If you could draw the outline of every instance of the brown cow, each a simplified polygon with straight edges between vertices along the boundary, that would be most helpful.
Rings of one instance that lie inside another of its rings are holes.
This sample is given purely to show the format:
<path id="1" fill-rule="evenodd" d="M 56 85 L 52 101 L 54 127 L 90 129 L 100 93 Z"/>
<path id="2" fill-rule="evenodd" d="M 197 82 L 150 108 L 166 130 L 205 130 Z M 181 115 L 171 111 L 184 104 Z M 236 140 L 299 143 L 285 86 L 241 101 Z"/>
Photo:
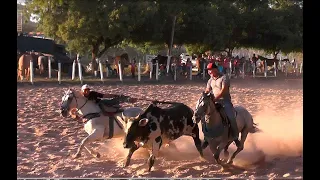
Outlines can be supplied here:
<path id="1" fill-rule="evenodd" d="M 25 54 L 27 53 L 23 54 L 19 59 L 18 64 L 18 79 L 23 80 L 25 76 L 28 81 L 30 74 L 30 61 L 32 60 L 32 56 L 29 54 Z"/>

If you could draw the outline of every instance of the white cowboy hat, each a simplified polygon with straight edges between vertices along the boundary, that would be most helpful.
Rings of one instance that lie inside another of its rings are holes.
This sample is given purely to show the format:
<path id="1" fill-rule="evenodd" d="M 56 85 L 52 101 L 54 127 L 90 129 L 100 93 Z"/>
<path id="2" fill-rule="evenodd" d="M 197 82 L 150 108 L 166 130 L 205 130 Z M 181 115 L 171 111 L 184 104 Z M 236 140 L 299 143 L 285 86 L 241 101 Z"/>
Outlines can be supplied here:
<path id="1" fill-rule="evenodd" d="M 90 89 L 90 87 L 86 84 L 82 86 L 81 89 L 83 91 L 86 89 Z"/>

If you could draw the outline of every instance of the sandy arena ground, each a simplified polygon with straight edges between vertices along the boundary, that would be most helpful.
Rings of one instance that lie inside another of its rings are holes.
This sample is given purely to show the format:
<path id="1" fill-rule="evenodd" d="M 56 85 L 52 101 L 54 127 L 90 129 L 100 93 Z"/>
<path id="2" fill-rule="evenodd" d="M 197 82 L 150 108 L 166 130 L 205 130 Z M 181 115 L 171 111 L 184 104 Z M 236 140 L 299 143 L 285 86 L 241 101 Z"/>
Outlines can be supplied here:
<path id="1" fill-rule="evenodd" d="M 147 164 L 148 152 L 144 149 L 139 149 L 133 156 L 130 167 L 122 168 L 123 160 L 127 153 L 122 147 L 122 139 L 115 139 L 92 143 L 92 147 L 103 156 L 99 159 L 94 158 L 84 150 L 80 159 L 74 160 L 69 156 L 74 154 L 78 145 L 86 135 L 81 124 L 70 119 L 60 117 L 58 109 L 63 92 L 69 87 L 80 89 L 80 85 L 64 86 L 52 85 L 44 85 L 32 87 L 31 85 L 18 85 L 17 94 L 17 119 L 18 135 L 17 174 L 18 178 L 84 178 L 149 177 L 186 178 L 212 178 L 216 177 L 237 178 L 263 178 L 272 179 L 277 178 L 302 179 L 303 167 L 302 127 L 303 115 L 302 111 L 303 99 L 302 80 L 279 80 L 270 79 L 266 80 L 251 80 L 241 81 L 233 80 L 231 92 L 234 104 L 240 104 L 247 108 L 252 114 L 256 123 L 263 132 L 256 134 L 249 134 L 244 150 L 237 156 L 232 167 L 223 168 L 215 163 L 208 147 L 205 151 L 206 162 L 201 161 L 194 145 L 191 137 L 183 137 L 175 141 L 179 151 L 164 146 L 161 151 L 161 156 L 157 158 L 151 173 L 147 172 Z M 116 93 L 121 93 L 135 97 L 182 102 L 194 108 L 197 100 L 205 86 L 205 83 L 180 85 L 97 85 L 93 86 L 94 90 Z M 144 108 L 148 105 L 148 101 L 140 101 L 134 104 L 123 104 L 124 107 L 139 106 Z M 233 152 L 236 147 L 232 144 L 229 150 Z"/>

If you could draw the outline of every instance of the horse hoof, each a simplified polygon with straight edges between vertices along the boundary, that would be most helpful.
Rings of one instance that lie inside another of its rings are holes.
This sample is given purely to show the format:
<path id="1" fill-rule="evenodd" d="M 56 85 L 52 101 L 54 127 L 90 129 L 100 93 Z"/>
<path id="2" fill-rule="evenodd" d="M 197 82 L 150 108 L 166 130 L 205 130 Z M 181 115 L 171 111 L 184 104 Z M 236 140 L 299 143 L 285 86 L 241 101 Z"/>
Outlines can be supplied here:
<path id="1" fill-rule="evenodd" d="M 130 160 L 126 160 L 126 161 L 123 165 L 123 167 L 128 167 L 130 163 Z"/>
<path id="2" fill-rule="evenodd" d="M 203 157 L 201 156 L 199 157 L 200 161 L 202 161 L 203 162 L 207 160 Z"/>
<path id="3" fill-rule="evenodd" d="M 74 155 L 73 154 L 73 159 L 77 159 L 77 158 L 81 157 L 81 154 L 79 153 Z"/>
<path id="4" fill-rule="evenodd" d="M 221 164 L 223 162 L 219 159 L 220 158 L 216 159 L 215 160 L 217 164 Z"/>
<path id="5" fill-rule="evenodd" d="M 228 160 L 227 163 L 228 164 L 230 165 L 234 163 L 233 162 L 232 160 Z"/>
<path id="6" fill-rule="evenodd" d="M 96 158 L 100 158 L 101 157 L 100 153 L 97 153 L 96 156 Z"/>

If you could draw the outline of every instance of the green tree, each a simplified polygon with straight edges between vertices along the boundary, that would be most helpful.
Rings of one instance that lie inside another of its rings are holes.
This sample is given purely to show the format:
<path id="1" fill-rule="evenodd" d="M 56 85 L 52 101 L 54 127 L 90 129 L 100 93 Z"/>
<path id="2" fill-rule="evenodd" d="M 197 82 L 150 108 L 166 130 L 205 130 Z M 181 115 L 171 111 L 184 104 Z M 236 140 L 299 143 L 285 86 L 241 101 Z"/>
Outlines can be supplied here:
<path id="1" fill-rule="evenodd" d="M 98 1 L 84 0 L 83 1 L 69 0 L 64 1 L 60 0 L 52 0 L 48 1 L 42 0 L 27 0 L 26 3 L 27 9 L 25 14 L 30 16 L 31 13 L 38 14 L 40 18 L 40 28 L 45 34 L 54 38 L 55 39 L 59 39 L 67 43 L 69 49 L 83 54 L 89 49 L 91 49 L 92 57 L 93 69 L 96 70 L 97 66 L 95 59 L 103 54 L 108 48 L 120 43 L 120 42 L 129 37 L 131 32 L 140 25 L 143 20 L 144 14 L 148 12 L 148 7 L 151 2 L 146 2 L 142 1 L 134 2 L 111 0 L 102 0 Z"/>

